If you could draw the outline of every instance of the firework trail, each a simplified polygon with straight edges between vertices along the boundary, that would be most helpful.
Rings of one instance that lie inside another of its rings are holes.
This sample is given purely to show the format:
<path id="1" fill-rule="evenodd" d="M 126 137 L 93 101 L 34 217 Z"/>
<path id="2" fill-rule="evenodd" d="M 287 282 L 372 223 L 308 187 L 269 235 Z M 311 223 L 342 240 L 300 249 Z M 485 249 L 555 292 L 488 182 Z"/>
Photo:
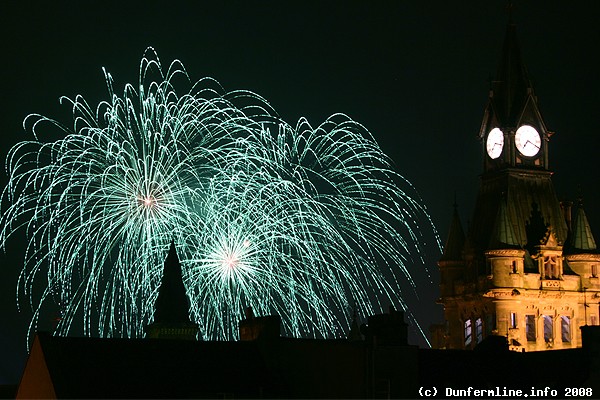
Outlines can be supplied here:
<path id="1" fill-rule="evenodd" d="M 139 85 L 126 85 L 120 97 L 114 90 L 112 76 L 105 71 L 109 98 L 92 109 L 81 96 L 60 100 L 72 106 L 73 122 L 70 127 L 40 115 L 28 115 L 23 125 L 33 133 L 33 140 L 16 144 L 7 155 L 6 168 L 9 180 L 4 190 L 0 242 L 5 247 L 10 237 L 23 230 L 28 238 L 23 267 L 19 278 L 18 303 L 28 302 L 34 310 L 29 332 L 35 332 L 43 305 L 56 302 L 63 313 L 55 332 L 64 336 L 79 326 L 85 335 L 142 337 L 144 325 L 151 322 L 164 260 L 171 239 L 175 241 L 182 264 L 185 284 L 191 301 L 190 318 L 199 323 L 203 339 L 234 339 L 245 307 L 251 306 L 259 314 L 281 314 L 286 335 L 308 337 L 340 337 L 346 333 L 353 304 L 363 316 L 383 310 L 389 303 L 407 309 L 399 288 L 403 282 L 414 286 L 409 267 L 423 274 L 423 230 L 436 233 L 429 217 L 413 187 L 395 171 L 366 128 L 342 114 L 334 115 L 315 129 L 303 118 L 294 127 L 283 121 L 262 97 L 247 91 L 225 92 L 214 80 L 204 79 L 192 84 L 182 64 L 175 60 L 165 73 L 153 49 L 148 49 L 141 63 Z M 50 124 L 62 129 L 62 139 L 44 142 L 42 132 Z"/>

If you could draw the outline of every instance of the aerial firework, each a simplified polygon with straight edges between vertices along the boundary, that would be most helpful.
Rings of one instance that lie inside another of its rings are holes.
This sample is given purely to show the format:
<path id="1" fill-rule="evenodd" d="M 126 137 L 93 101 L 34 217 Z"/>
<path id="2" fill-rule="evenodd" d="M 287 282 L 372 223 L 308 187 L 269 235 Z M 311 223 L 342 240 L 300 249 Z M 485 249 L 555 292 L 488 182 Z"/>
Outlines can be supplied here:
<path id="1" fill-rule="evenodd" d="M 30 331 L 35 331 L 43 304 L 58 303 L 62 315 L 55 332 L 65 336 L 77 326 L 87 335 L 127 337 L 143 337 L 143 327 L 152 320 L 165 255 L 172 239 L 176 243 L 191 304 L 190 317 L 200 325 L 203 339 L 231 339 L 237 337 L 237 324 L 248 305 L 258 314 L 280 314 L 286 335 L 307 337 L 340 337 L 346 333 L 353 307 L 362 315 L 378 312 L 390 303 L 407 309 L 401 290 L 403 283 L 414 286 L 409 267 L 423 274 L 423 231 L 434 231 L 429 216 L 412 186 L 395 171 L 367 129 L 340 113 L 314 128 L 303 118 L 294 127 L 282 120 L 262 97 L 247 91 L 225 92 L 216 81 L 207 78 L 192 84 L 182 65 L 175 60 L 165 72 L 152 48 L 141 61 L 139 85 L 126 85 L 121 95 L 116 93 L 111 75 L 105 71 L 109 99 L 91 108 L 81 96 L 61 100 L 71 105 L 74 121 L 68 126 L 41 115 L 29 115 L 23 124 L 33 135 L 32 140 L 16 144 L 7 155 L 8 183 L 4 190 L 0 241 L 5 247 L 9 237 L 24 230 L 28 241 L 17 293 L 34 308 Z M 44 129 L 50 124 L 62 129 L 61 139 L 43 141 Z"/>

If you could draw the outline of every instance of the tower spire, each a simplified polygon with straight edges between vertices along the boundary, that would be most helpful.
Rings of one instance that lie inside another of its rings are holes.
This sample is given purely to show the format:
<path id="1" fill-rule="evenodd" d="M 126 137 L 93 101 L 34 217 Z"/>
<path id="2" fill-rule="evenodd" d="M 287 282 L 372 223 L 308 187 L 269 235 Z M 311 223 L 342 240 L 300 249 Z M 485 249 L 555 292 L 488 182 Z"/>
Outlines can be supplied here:
<path id="1" fill-rule="evenodd" d="M 164 264 L 163 275 L 159 292 L 155 305 L 154 321 L 162 323 L 190 323 L 188 312 L 189 308 L 189 303 L 183 281 L 181 267 L 175 246 L 174 241 L 171 241 L 169 251 Z"/>
<path id="2" fill-rule="evenodd" d="M 195 340 L 198 330 L 198 325 L 190 321 L 189 314 L 189 302 L 183 280 L 181 266 L 177 253 L 174 241 L 172 239 L 168 254 L 165 260 L 162 278 L 158 296 L 155 303 L 154 322 L 146 327 L 147 337 L 152 338 L 185 339 Z"/>
<path id="3" fill-rule="evenodd" d="M 526 68 L 523 62 L 519 44 L 517 39 L 516 30 L 516 25 L 510 20 L 507 27 L 502 52 L 502 56 L 495 79 L 492 86 L 493 91 L 493 95 L 492 99 L 497 116 L 502 126 L 515 128 L 519 120 L 522 112 L 527 102 L 529 94 L 533 94 L 533 87 Z"/>
<path id="4" fill-rule="evenodd" d="M 456 195 L 455 197 L 453 208 L 454 208 L 452 219 L 447 240 L 445 244 L 442 256 L 439 261 L 457 261 L 462 259 L 462 253 L 465 241 L 465 236 L 460 219 L 458 211 L 458 206 L 456 202 Z"/>
<path id="5" fill-rule="evenodd" d="M 508 20 L 509 24 L 510 24 L 514 23 L 513 18 L 514 4 L 512 0 L 509 0 L 506 7 L 506 10 L 508 14 Z"/>

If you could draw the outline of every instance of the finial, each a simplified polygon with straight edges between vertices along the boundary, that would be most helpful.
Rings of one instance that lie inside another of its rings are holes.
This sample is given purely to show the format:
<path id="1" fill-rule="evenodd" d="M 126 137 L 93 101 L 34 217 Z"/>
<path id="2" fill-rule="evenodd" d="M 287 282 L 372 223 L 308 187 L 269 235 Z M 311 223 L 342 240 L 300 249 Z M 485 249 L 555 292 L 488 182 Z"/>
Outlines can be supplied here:
<path id="1" fill-rule="evenodd" d="M 578 207 L 582 207 L 583 205 L 583 193 L 582 186 L 580 185 L 578 185 L 578 192 L 577 203 Z"/>
<path id="2" fill-rule="evenodd" d="M 506 8 L 509 18 L 509 24 L 513 24 L 514 22 L 513 17 L 514 5 L 512 0 L 508 0 L 508 2 Z"/>

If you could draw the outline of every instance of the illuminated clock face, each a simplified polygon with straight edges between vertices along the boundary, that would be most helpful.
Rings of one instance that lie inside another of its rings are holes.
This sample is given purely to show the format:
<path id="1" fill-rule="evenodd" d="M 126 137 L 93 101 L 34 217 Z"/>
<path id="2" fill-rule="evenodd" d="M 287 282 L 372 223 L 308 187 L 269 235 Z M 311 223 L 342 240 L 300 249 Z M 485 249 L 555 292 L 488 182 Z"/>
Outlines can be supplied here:
<path id="1" fill-rule="evenodd" d="M 488 154 L 491 159 L 496 159 L 501 155 L 504 143 L 504 136 L 502 132 L 499 128 L 494 128 L 489 132 L 486 143 L 486 149 Z"/>
<path id="2" fill-rule="evenodd" d="M 527 125 L 523 125 L 516 131 L 515 140 L 515 144 L 517 148 L 521 154 L 528 157 L 532 157 L 536 155 L 540 151 L 541 145 L 541 139 L 539 134 L 536 129 L 531 126 Z"/>

